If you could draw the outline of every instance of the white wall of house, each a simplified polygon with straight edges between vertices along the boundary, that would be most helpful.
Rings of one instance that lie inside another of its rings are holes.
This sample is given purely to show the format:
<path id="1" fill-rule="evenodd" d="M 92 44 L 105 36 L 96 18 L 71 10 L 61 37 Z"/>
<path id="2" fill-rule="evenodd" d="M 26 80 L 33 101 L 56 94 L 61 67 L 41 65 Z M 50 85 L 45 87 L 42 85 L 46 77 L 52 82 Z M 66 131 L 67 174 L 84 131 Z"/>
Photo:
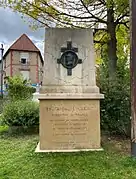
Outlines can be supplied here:
<path id="1" fill-rule="evenodd" d="M 24 79 L 29 80 L 30 78 L 30 72 L 28 71 L 22 71 L 24 70 L 20 71 Z"/>

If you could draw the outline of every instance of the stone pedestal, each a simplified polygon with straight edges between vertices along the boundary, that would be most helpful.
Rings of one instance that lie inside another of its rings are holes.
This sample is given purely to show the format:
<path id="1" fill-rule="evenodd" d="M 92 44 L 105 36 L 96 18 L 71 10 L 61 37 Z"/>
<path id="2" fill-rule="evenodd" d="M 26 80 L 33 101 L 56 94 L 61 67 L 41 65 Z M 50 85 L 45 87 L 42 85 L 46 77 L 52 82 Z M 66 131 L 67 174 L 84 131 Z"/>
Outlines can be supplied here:
<path id="1" fill-rule="evenodd" d="M 95 65 L 93 43 L 93 32 L 89 29 L 77 30 L 79 29 L 47 29 L 46 33 L 45 44 L 45 52 L 44 75 L 43 86 L 41 90 L 39 95 L 40 107 L 40 141 L 37 147 L 36 152 L 69 152 L 80 151 L 97 150 L 101 150 L 100 139 L 100 101 L 104 96 L 99 93 L 99 89 L 96 85 L 95 69 Z M 65 49 L 75 51 L 79 58 L 82 63 L 78 64 L 69 72 L 67 70 L 61 63 L 57 63 L 60 58 L 65 50 Z"/>
<path id="2" fill-rule="evenodd" d="M 69 151 L 92 150 L 101 150 L 100 141 L 100 112 L 99 99 L 104 96 L 100 95 L 89 95 L 91 94 L 82 95 L 66 96 L 61 94 L 58 96 L 52 95 L 50 96 L 46 95 L 42 95 L 39 97 L 40 101 L 40 142 L 38 146 L 37 151 L 41 152 L 58 151 Z"/>

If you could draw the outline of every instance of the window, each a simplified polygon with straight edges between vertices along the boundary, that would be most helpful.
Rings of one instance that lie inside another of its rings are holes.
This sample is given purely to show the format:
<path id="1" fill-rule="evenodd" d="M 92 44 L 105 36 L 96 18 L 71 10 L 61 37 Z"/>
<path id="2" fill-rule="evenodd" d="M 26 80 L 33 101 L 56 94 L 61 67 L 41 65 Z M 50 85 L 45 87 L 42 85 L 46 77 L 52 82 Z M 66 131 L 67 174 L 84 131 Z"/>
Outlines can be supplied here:
<path id="1" fill-rule="evenodd" d="M 22 64 L 26 64 L 27 63 L 27 59 L 25 58 L 21 58 L 21 62 Z"/>
<path id="2" fill-rule="evenodd" d="M 25 64 L 24 65 L 28 63 L 29 59 L 29 53 L 23 52 L 22 52 L 20 54 L 20 60 L 21 64 Z"/>

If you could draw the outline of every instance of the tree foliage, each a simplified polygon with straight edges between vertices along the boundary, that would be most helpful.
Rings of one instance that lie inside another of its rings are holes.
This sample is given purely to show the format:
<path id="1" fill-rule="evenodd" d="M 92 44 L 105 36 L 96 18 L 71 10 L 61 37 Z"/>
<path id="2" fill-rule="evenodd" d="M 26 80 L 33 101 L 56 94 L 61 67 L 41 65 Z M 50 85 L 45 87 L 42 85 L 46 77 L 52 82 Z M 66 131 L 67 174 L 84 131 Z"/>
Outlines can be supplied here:
<path id="1" fill-rule="evenodd" d="M 94 28 L 94 35 L 98 37 L 94 41 L 101 44 L 107 43 L 108 64 L 109 68 L 109 73 L 111 76 L 116 72 L 118 56 L 117 55 L 117 33 L 119 28 L 123 25 L 125 29 L 128 29 L 129 15 L 129 0 L 30 0 L 21 0 L 17 1 L 11 0 L 3 1 L 2 5 L 11 8 L 15 10 L 31 17 L 44 26 L 49 27 L 54 27 L 52 26 L 61 27 L 84 28 Z M 105 39 L 105 41 L 102 40 Z"/>
<path id="2" fill-rule="evenodd" d="M 128 0 L 74 0 L 55 0 L 57 1 L 51 0 L 30 0 L 32 1 L 26 0 L 21 0 L 17 1 L 11 0 L 9 0 L 2 3 L 2 4 L 27 15 L 37 20 L 45 26 L 50 27 L 52 26 L 52 22 L 53 22 L 59 26 L 74 27 L 78 27 L 82 28 L 83 27 L 87 28 L 91 27 L 95 27 L 102 24 L 106 25 L 107 23 L 107 11 L 110 9 L 114 9 L 114 22 L 117 24 L 127 24 L 128 20 L 128 19 L 125 18 L 128 17 L 129 13 L 129 4 Z"/>
<path id="3" fill-rule="evenodd" d="M 125 26 L 124 25 L 120 25 L 120 27 L 119 25 L 116 31 L 117 45 L 117 47 L 116 52 L 118 60 L 117 63 L 117 69 L 124 64 L 123 69 L 125 65 L 128 69 L 129 62 L 130 50 L 130 42 L 129 33 Z M 100 38 L 102 43 L 95 43 L 95 45 L 96 53 L 98 54 L 97 57 L 96 62 L 97 60 L 97 64 L 105 64 L 108 69 L 108 56 L 107 52 L 108 48 L 106 41 L 107 43 L 108 35 L 105 33 L 99 33 L 95 38 L 96 42 Z"/>

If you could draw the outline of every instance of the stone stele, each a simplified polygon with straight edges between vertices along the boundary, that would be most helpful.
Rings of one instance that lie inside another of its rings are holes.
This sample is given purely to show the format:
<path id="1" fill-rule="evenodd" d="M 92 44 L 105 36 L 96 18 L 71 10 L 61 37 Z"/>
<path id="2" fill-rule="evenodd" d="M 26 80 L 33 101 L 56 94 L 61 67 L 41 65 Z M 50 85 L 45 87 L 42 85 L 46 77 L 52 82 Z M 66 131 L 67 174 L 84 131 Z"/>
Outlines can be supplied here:
<path id="1" fill-rule="evenodd" d="M 99 93 L 99 89 L 96 85 L 95 64 L 93 41 L 93 34 L 91 29 L 79 29 L 57 28 L 46 29 L 45 40 L 44 67 L 43 85 L 41 89 L 40 93 L 38 97 L 40 102 L 40 141 L 36 149 L 36 152 L 67 152 L 97 150 L 101 150 L 100 127 L 100 99 L 104 98 L 104 95 Z"/>

